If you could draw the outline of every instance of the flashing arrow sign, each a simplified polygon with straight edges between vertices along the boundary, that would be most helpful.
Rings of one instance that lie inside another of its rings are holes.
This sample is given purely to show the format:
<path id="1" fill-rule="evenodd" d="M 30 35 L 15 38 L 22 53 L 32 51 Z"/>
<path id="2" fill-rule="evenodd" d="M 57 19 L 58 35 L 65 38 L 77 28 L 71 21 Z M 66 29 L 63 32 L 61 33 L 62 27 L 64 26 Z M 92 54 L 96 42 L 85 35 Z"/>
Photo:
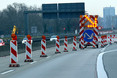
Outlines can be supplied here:
<path id="1" fill-rule="evenodd" d="M 92 25 L 88 25 L 88 27 L 97 27 L 97 16 L 96 16 L 94 21 L 96 22 L 94 22 L 90 19 L 92 18 L 89 18 L 86 14 L 85 17 Z"/>

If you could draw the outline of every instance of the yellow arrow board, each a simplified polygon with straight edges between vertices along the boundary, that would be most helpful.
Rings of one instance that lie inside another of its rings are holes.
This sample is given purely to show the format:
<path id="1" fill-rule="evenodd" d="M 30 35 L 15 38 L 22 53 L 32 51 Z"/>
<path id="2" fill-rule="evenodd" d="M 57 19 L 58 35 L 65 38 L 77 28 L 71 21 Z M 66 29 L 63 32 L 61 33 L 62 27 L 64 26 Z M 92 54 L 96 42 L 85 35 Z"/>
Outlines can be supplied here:
<path id="1" fill-rule="evenodd" d="M 97 27 L 97 18 L 95 16 L 95 22 L 93 22 L 86 14 L 85 17 L 92 25 L 87 25 L 87 27 Z"/>

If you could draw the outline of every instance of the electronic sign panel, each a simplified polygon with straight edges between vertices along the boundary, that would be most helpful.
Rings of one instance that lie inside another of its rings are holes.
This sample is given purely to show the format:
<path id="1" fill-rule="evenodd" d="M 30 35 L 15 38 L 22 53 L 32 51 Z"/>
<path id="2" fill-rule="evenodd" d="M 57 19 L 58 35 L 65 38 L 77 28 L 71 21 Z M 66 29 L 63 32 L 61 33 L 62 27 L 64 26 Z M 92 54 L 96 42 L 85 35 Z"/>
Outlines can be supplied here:
<path id="1" fill-rule="evenodd" d="M 49 11 L 57 11 L 57 4 L 42 4 L 42 9 L 44 12 Z"/>
<path id="2" fill-rule="evenodd" d="M 42 8 L 43 16 L 44 19 L 57 19 L 57 4 L 42 4 Z"/>
<path id="3" fill-rule="evenodd" d="M 58 3 L 58 8 L 60 12 L 63 11 L 73 12 L 71 11 L 75 12 L 84 11 L 85 9 L 84 3 L 60 3 L 59 5 Z"/>
<path id="4" fill-rule="evenodd" d="M 77 18 L 81 15 L 85 15 L 85 4 L 83 3 L 61 3 L 57 4 L 42 4 L 42 8 L 43 18 L 46 19 L 50 19 L 65 18 Z"/>
<path id="5" fill-rule="evenodd" d="M 60 3 L 59 5 L 58 3 L 59 16 L 59 18 L 77 18 L 81 15 L 84 15 L 85 13 L 85 8 L 84 3 Z"/>
<path id="6" fill-rule="evenodd" d="M 43 18 L 46 19 L 57 19 L 57 13 L 43 13 Z"/>

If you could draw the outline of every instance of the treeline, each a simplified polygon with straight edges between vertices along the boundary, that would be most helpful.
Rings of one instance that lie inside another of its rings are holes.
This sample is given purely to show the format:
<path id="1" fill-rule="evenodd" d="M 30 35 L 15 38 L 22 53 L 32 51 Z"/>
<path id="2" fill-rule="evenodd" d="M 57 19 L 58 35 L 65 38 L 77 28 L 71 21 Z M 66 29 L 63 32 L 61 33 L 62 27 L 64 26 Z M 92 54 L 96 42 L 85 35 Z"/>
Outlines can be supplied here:
<path id="1" fill-rule="evenodd" d="M 24 34 L 25 30 L 24 29 L 25 26 L 24 21 L 24 16 L 23 12 L 27 10 L 37 10 L 40 8 L 32 7 L 28 7 L 24 4 L 14 3 L 12 5 L 8 5 L 7 8 L 0 12 L 0 32 L 1 36 L 3 34 L 7 35 L 5 34 L 11 34 L 13 27 L 15 24 L 17 26 L 19 34 Z M 35 15 L 31 15 L 28 17 L 32 20 L 28 20 L 31 22 L 28 24 L 32 25 L 34 20 L 35 21 L 37 22 L 35 25 L 39 24 L 39 20 L 42 20 L 39 14 L 37 15 L 36 13 Z"/>
<path id="2" fill-rule="evenodd" d="M 24 35 L 25 33 L 25 28 L 24 15 L 24 11 L 31 10 L 41 10 L 41 9 L 34 6 L 31 6 L 29 7 L 22 3 L 13 3 L 12 5 L 8 5 L 7 8 L 1 11 L 0 12 L 0 35 L 10 35 L 12 31 L 14 25 L 16 25 L 18 29 L 18 34 L 20 35 Z M 78 29 L 79 25 L 78 23 L 79 19 L 54 19 L 56 20 L 52 19 L 42 19 L 42 14 L 29 14 L 29 31 L 31 34 L 31 28 L 32 26 L 36 26 L 37 28 L 37 34 L 50 33 L 73 33 L 75 29 Z"/>

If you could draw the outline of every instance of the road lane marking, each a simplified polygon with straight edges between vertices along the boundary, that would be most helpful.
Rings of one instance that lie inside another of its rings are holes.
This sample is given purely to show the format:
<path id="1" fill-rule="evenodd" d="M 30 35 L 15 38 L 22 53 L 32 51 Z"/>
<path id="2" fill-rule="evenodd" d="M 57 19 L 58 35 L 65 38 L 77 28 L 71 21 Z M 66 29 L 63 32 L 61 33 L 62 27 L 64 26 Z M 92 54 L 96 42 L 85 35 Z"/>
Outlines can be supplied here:
<path id="1" fill-rule="evenodd" d="M 103 53 L 101 53 L 99 54 L 97 60 L 97 72 L 98 78 L 108 78 L 107 74 L 104 68 L 103 61 L 103 56 L 104 54 L 117 51 L 117 49 L 103 52 L 105 49 L 110 45 L 108 45 L 100 51 Z"/>
<path id="2" fill-rule="evenodd" d="M 35 61 L 31 63 L 29 64 L 33 64 L 37 62 L 38 61 Z"/>
<path id="3" fill-rule="evenodd" d="M 103 57 L 104 52 L 105 54 L 104 50 L 110 45 L 108 44 L 107 46 L 102 49 L 101 50 L 102 53 L 99 54 L 97 58 L 97 72 L 98 78 L 108 78 L 106 72 L 104 68 L 103 61 L 102 57 Z"/>
<path id="4" fill-rule="evenodd" d="M 104 68 L 103 61 L 102 56 L 103 58 L 103 54 L 106 52 L 102 52 L 104 53 L 100 53 L 98 56 L 97 61 L 97 72 L 98 78 L 108 78 Z"/>
<path id="5" fill-rule="evenodd" d="M 110 45 L 108 44 L 107 46 L 101 49 L 101 52 L 105 52 L 103 51 Z"/>
<path id="6" fill-rule="evenodd" d="M 2 75 L 15 71 L 13 70 L 8 70 L 8 71 L 1 73 Z"/>

